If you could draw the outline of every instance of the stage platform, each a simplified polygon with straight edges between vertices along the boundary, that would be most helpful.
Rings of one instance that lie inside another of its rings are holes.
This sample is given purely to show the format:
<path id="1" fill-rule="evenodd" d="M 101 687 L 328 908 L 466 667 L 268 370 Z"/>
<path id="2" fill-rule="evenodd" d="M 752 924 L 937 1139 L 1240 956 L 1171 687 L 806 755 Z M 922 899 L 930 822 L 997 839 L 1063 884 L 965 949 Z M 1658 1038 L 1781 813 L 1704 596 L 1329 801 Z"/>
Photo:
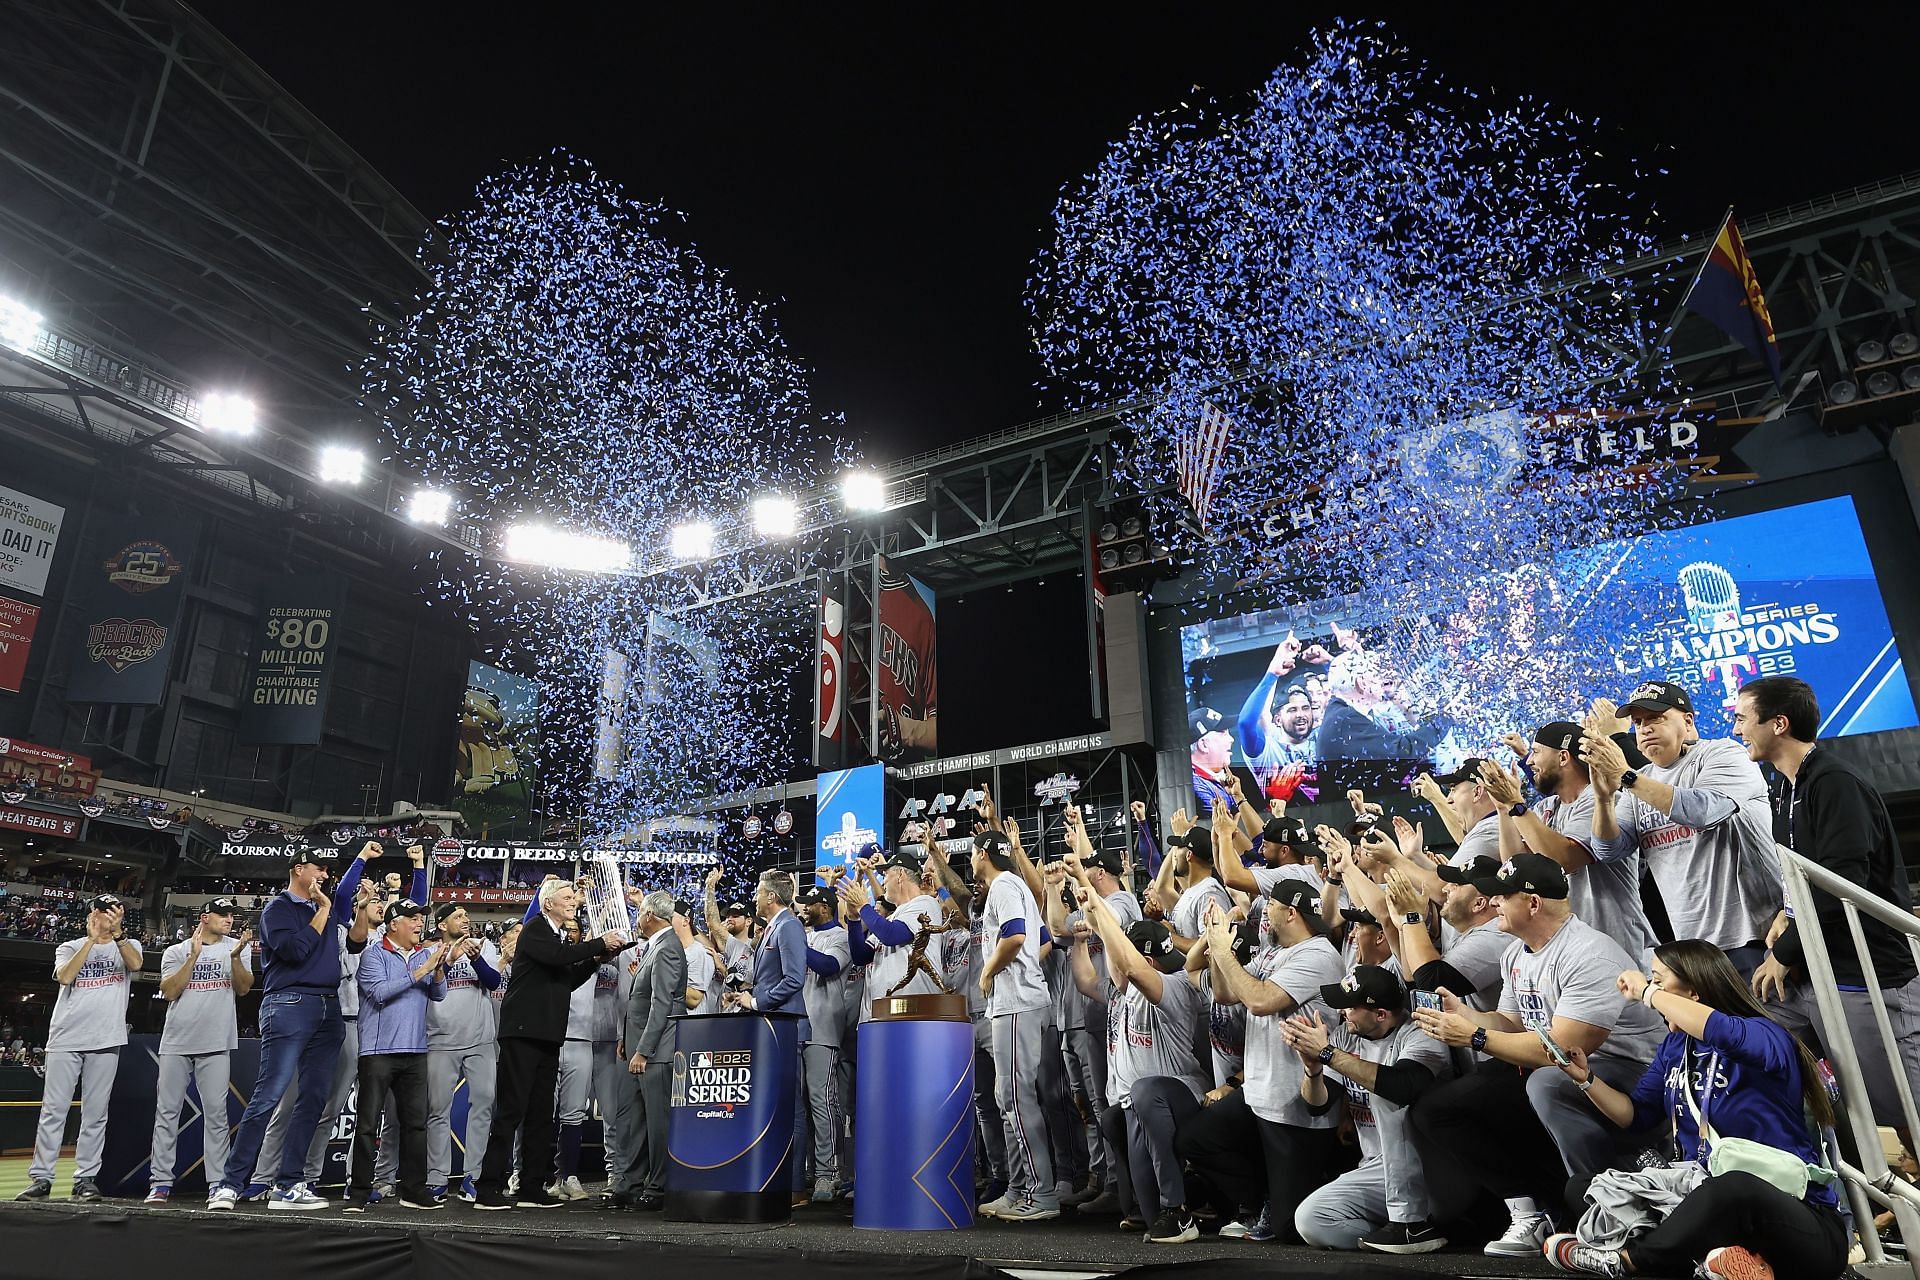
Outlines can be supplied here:
<path id="1" fill-rule="evenodd" d="M 1501 1278 L 1555 1274 L 1543 1262 L 1488 1259 L 1475 1250 L 1404 1257 L 1346 1255 L 1203 1236 L 1189 1245 L 1159 1246 L 1117 1231 L 1113 1219 L 1074 1219 L 1019 1225 L 988 1222 L 957 1232 L 901 1233 L 856 1230 L 848 1205 L 805 1207 L 788 1226 L 722 1226 L 665 1222 L 659 1213 L 612 1213 L 591 1199 L 555 1209 L 483 1213 L 457 1202 L 436 1213 L 377 1208 L 364 1214 L 272 1212 L 261 1205 L 208 1214 L 198 1198 L 151 1210 L 138 1202 L 0 1204 L 0 1275 L 12 1280 L 71 1280 L 76 1275 L 187 1272 L 205 1267 L 262 1280 L 436 1280 L 522 1280 L 535 1275 L 561 1275 L 571 1280 L 627 1280 L 636 1274 L 724 1275 L 725 1280 L 1076 1280 L 1128 1271 L 1145 1277 L 1243 1275 L 1388 1280 L 1415 1275 Z"/>

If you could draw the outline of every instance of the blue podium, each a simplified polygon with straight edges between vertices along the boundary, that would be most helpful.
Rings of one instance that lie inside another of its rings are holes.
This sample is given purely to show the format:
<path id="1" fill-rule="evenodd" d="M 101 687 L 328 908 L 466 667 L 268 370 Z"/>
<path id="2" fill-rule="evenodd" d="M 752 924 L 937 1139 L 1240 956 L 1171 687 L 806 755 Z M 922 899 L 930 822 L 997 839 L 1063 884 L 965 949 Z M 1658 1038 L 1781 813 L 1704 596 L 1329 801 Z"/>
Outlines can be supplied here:
<path id="1" fill-rule="evenodd" d="M 741 1012 L 728 1014 L 675 1016 L 676 1046 L 672 1063 L 665 1216 L 674 1221 L 742 1223 L 785 1222 L 792 1216 L 793 1160 L 805 1157 L 794 1148 L 796 1094 L 800 1069 L 799 1014 Z"/>
<path id="2" fill-rule="evenodd" d="M 854 1225 L 859 1228 L 918 1231 L 969 1228 L 974 1222 L 974 1033 L 961 996 L 926 995 L 874 1000 L 873 1019 L 859 1027 L 855 1140 L 856 1183 Z"/>

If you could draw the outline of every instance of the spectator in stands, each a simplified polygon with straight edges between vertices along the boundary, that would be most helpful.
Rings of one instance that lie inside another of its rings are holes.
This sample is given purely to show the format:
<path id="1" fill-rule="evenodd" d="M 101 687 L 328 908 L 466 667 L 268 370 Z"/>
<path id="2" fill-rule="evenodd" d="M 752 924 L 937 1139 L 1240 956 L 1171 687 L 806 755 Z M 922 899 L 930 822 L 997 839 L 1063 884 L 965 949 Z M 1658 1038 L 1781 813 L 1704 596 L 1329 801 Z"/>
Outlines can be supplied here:
<path id="1" fill-rule="evenodd" d="M 1597 1072 L 1623 1089 L 1639 1078 L 1661 1038 L 1660 1023 L 1647 1009 L 1626 1003 L 1614 981 L 1632 962 L 1617 942 L 1572 916 L 1565 872 L 1543 855 L 1522 853 L 1474 887 L 1494 902 L 1510 943 L 1501 963 L 1506 980 L 1497 1009 L 1483 1014 L 1446 991 L 1442 1011 L 1415 1010 L 1415 1021 L 1425 1032 L 1453 1047 L 1468 1047 L 1488 1058 L 1467 1075 L 1434 1087 L 1414 1108 L 1413 1121 L 1439 1221 L 1460 1217 L 1477 1191 L 1504 1199 L 1510 1220 L 1506 1233 L 1486 1246 L 1488 1256 L 1529 1257 L 1540 1251 L 1550 1230 L 1548 1206 L 1557 1205 L 1567 1175 L 1590 1175 L 1622 1155 L 1614 1130 L 1597 1122 L 1580 1091 L 1550 1067 L 1554 1053 L 1581 1049 Z"/>
<path id="2" fill-rule="evenodd" d="M 1633 1086 L 1624 1090 L 1593 1074 L 1584 1051 L 1572 1047 L 1561 1070 L 1613 1126 L 1677 1138 L 1679 1165 L 1600 1175 L 1576 1187 L 1588 1208 L 1576 1233 L 1557 1234 L 1544 1247 L 1549 1261 L 1562 1270 L 1605 1276 L 1703 1276 L 1740 1280 L 1832 1280 L 1847 1267 L 1848 1239 L 1833 1186 L 1806 1174 L 1824 1163 L 1815 1127 L 1832 1123 L 1832 1109 L 1813 1055 L 1793 1035 L 1768 1017 L 1730 961 L 1711 944 L 1687 939 L 1656 948 L 1652 979 L 1630 968 L 1616 979 L 1621 996 L 1659 1013 L 1670 1030 L 1652 1063 Z M 1709 1149 L 1737 1139 L 1762 1146 L 1768 1173 L 1739 1168 L 1706 1174 Z M 1776 1177 L 1799 1191 L 1783 1190 Z"/>

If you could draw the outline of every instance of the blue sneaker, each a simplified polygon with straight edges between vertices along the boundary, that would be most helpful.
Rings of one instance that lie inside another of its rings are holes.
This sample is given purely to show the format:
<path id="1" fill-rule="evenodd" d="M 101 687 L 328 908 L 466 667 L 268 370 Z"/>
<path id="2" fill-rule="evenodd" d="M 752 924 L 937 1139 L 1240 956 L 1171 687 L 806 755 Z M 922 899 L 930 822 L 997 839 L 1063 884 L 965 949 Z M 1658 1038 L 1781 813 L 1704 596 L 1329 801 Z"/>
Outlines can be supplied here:
<path id="1" fill-rule="evenodd" d="M 447 1195 L 448 1189 L 447 1185 L 441 1184 L 428 1187 L 428 1193 L 435 1201 L 444 1201 Z"/>
<path id="2" fill-rule="evenodd" d="M 270 1209 L 285 1211 L 310 1211 L 323 1210 L 329 1208 L 329 1201 L 314 1194 L 305 1182 L 300 1182 L 289 1188 L 273 1191 Z"/>
<path id="3" fill-rule="evenodd" d="M 1276 1238 L 1271 1220 L 1270 1205 L 1263 1205 L 1258 1217 L 1248 1228 L 1244 1239 L 1257 1243 L 1271 1242 Z"/>
<path id="4" fill-rule="evenodd" d="M 473 1176 L 463 1177 L 458 1195 L 461 1200 L 470 1203 L 477 1202 L 477 1188 Z"/>
<path id="5" fill-rule="evenodd" d="M 273 1189 L 271 1183 L 253 1182 L 246 1185 L 239 1195 L 239 1199 L 245 1203 L 258 1203 L 266 1200 Z"/>
<path id="6" fill-rule="evenodd" d="M 365 1202 L 369 1206 L 396 1199 L 396 1190 L 392 1184 L 381 1184 L 374 1187 L 369 1193 Z"/>

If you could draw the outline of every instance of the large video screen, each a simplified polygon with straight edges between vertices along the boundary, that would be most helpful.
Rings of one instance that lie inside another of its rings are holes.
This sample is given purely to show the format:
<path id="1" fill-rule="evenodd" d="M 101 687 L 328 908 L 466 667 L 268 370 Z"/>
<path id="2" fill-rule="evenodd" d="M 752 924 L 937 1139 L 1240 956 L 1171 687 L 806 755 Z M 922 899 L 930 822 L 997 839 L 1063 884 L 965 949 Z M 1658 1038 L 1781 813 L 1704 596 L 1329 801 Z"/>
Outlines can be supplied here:
<path id="1" fill-rule="evenodd" d="M 1566 551 L 1536 573 L 1517 572 L 1501 584 L 1458 590 L 1426 617 L 1385 617 L 1362 596 L 1195 623 L 1181 629 L 1189 721 L 1211 709 L 1232 738 L 1231 761 L 1273 792 L 1288 764 L 1304 766 L 1307 798 L 1353 785 L 1369 789 L 1404 786 L 1419 769 L 1450 769 L 1468 755 L 1485 754 L 1500 733 L 1578 716 L 1593 697 L 1620 699 L 1641 679 L 1667 679 L 1691 691 L 1702 738 L 1728 737 L 1739 685 L 1760 675 L 1791 674 L 1807 681 L 1819 695 L 1822 738 L 1908 727 L 1920 723 L 1853 501 L 1841 497 Z M 1585 669 L 1601 687 L 1559 688 L 1552 672 Z M 1476 591 L 1507 593 L 1503 608 L 1477 616 L 1470 603 Z"/>

